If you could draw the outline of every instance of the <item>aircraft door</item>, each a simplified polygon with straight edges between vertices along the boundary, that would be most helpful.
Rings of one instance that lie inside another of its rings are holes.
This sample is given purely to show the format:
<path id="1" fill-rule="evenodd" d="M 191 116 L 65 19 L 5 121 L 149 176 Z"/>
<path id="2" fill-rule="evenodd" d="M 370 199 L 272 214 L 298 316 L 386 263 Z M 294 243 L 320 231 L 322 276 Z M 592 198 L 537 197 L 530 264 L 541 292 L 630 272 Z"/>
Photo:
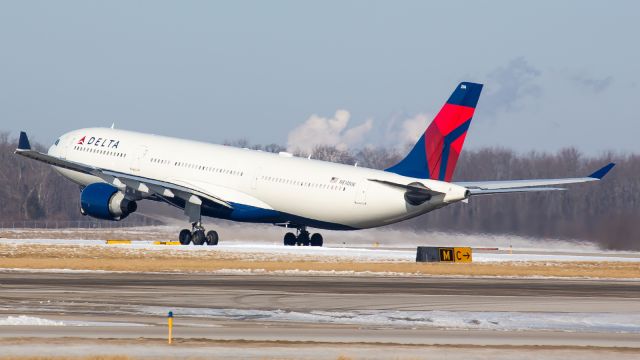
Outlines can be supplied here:
<path id="1" fill-rule="evenodd" d="M 250 177 L 251 186 L 250 184 L 252 190 L 256 190 L 257 188 L 259 179 L 261 175 L 262 169 L 259 167 L 250 173 L 251 176 Z"/>
<path id="2" fill-rule="evenodd" d="M 355 196 L 354 203 L 360 205 L 366 205 L 367 191 L 369 183 L 369 181 L 365 179 L 360 179 L 362 180 L 358 181 L 355 187 Z"/>
<path id="3" fill-rule="evenodd" d="M 148 152 L 148 148 L 145 146 L 142 146 L 138 147 L 133 155 L 131 163 L 130 168 L 132 171 L 139 172 L 141 169 L 141 165 L 144 160 L 146 157 Z"/>
<path id="4" fill-rule="evenodd" d="M 77 140 L 76 137 L 72 136 L 66 136 L 65 138 L 61 140 L 57 146 L 59 147 L 59 157 L 63 159 L 67 159 L 67 155 L 69 151 L 69 148 L 73 147 L 74 142 Z"/>

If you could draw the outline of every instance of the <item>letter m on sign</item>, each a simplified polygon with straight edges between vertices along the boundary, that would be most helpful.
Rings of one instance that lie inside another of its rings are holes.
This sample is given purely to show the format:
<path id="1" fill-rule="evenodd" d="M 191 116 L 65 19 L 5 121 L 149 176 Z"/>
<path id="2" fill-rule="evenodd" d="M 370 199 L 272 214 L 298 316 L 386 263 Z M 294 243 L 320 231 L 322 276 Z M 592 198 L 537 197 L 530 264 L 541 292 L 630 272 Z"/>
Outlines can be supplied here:
<path id="1" fill-rule="evenodd" d="M 454 260 L 453 255 L 453 248 L 439 248 L 440 261 L 451 262 L 455 261 Z"/>

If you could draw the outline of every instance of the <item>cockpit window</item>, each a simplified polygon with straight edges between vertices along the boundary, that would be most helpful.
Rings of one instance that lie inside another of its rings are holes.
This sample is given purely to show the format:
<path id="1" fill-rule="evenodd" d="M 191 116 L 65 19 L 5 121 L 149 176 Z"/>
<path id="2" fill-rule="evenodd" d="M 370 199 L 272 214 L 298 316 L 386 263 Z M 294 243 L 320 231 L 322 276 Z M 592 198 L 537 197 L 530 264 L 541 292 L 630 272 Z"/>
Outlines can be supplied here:
<path id="1" fill-rule="evenodd" d="M 60 139 L 57 139 L 54 144 L 55 145 L 57 146 L 59 143 Z"/>

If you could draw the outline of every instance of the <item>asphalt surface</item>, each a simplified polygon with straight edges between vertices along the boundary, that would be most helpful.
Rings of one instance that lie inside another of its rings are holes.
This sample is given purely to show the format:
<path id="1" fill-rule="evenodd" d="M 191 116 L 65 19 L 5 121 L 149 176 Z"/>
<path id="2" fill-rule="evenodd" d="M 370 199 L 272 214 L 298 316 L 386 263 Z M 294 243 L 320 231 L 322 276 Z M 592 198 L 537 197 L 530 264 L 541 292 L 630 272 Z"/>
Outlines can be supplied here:
<path id="1" fill-rule="evenodd" d="M 25 315 L 54 320 L 74 321 L 132 323 L 146 326 L 0 326 L 0 346 L 11 346 L 12 351 L 39 355 L 31 344 L 54 338 L 65 339 L 73 344 L 73 339 L 158 339 L 166 337 L 166 320 L 163 316 L 129 310 L 142 307 L 274 310 L 309 312 L 315 311 L 412 310 L 539 312 L 543 313 L 588 312 L 619 314 L 640 314 L 640 281 L 488 278 L 325 276 L 182 274 L 148 273 L 68 272 L 20 272 L 0 271 L 0 317 Z M 590 346 L 613 350 L 621 348 L 634 356 L 640 354 L 640 333 L 610 333 L 538 331 L 455 330 L 432 328 L 400 328 L 383 325 L 358 325 L 281 322 L 247 318 L 237 319 L 187 318 L 177 315 L 175 336 L 181 339 L 201 339 L 209 341 L 291 342 L 336 344 L 335 350 L 347 343 L 370 347 L 381 346 L 439 346 L 443 344 L 473 346 L 529 346 L 574 347 Z M 11 343 L 15 338 L 30 339 L 24 345 Z M 107 349 L 100 343 L 92 345 L 95 349 Z M 194 348 L 185 346 L 187 356 Z M 272 354 L 276 357 L 283 354 L 274 350 Z M 244 354 L 239 346 L 238 359 Z"/>
<path id="2" fill-rule="evenodd" d="M 241 275 L 185 274 L 80 273 L 28 273 L 0 272 L 0 287 L 8 288 L 14 286 L 49 287 L 57 287 L 73 289 L 94 288 L 122 288 L 141 287 L 164 288 L 203 288 L 233 290 L 276 291 L 314 293 L 369 294 L 454 295 L 500 296 L 553 296 L 631 298 L 640 298 L 640 281 L 614 280 L 521 279 L 505 278 L 457 278 L 435 277 L 428 278 L 396 277 L 299 276 Z"/>

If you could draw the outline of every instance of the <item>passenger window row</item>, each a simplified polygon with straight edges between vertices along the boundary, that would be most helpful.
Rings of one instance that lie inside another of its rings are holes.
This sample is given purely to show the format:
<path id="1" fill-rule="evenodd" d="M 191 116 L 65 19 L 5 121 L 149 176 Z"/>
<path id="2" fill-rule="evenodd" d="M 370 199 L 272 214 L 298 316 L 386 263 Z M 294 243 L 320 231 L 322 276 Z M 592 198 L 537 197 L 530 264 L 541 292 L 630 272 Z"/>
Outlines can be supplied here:
<path id="1" fill-rule="evenodd" d="M 150 162 L 162 165 L 169 165 L 170 163 L 170 161 L 168 160 L 159 159 L 155 158 L 151 158 Z"/>
<path id="2" fill-rule="evenodd" d="M 110 156 L 119 157 L 126 157 L 126 153 L 122 153 L 114 151 L 108 150 L 104 150 L 99 148 L 95 148 L 82 146 L 75 145 L 74 150 L 84 152 Z"/>
<path id="3" fill-rule="evenodd" d="M 288 185 L 320 189 L 338 191 L 346 191 L 346 187 L 341 186 L 333 184 L 325 184 L 309 182 L 296 180 L 277 177 L 267 176 L 261 176 L 261 180 Z"/>
<path id="4" fill-rule="evenodd" d="M 213 173 L 223 174 L 237 176 L 242 176 L 245 174 L 241 171 L 214 167 L 212 166 L 207 166 L 189 163 L 183 162 L 174 162 L 174 166 L 190 169 L 193 169 Z"/>

